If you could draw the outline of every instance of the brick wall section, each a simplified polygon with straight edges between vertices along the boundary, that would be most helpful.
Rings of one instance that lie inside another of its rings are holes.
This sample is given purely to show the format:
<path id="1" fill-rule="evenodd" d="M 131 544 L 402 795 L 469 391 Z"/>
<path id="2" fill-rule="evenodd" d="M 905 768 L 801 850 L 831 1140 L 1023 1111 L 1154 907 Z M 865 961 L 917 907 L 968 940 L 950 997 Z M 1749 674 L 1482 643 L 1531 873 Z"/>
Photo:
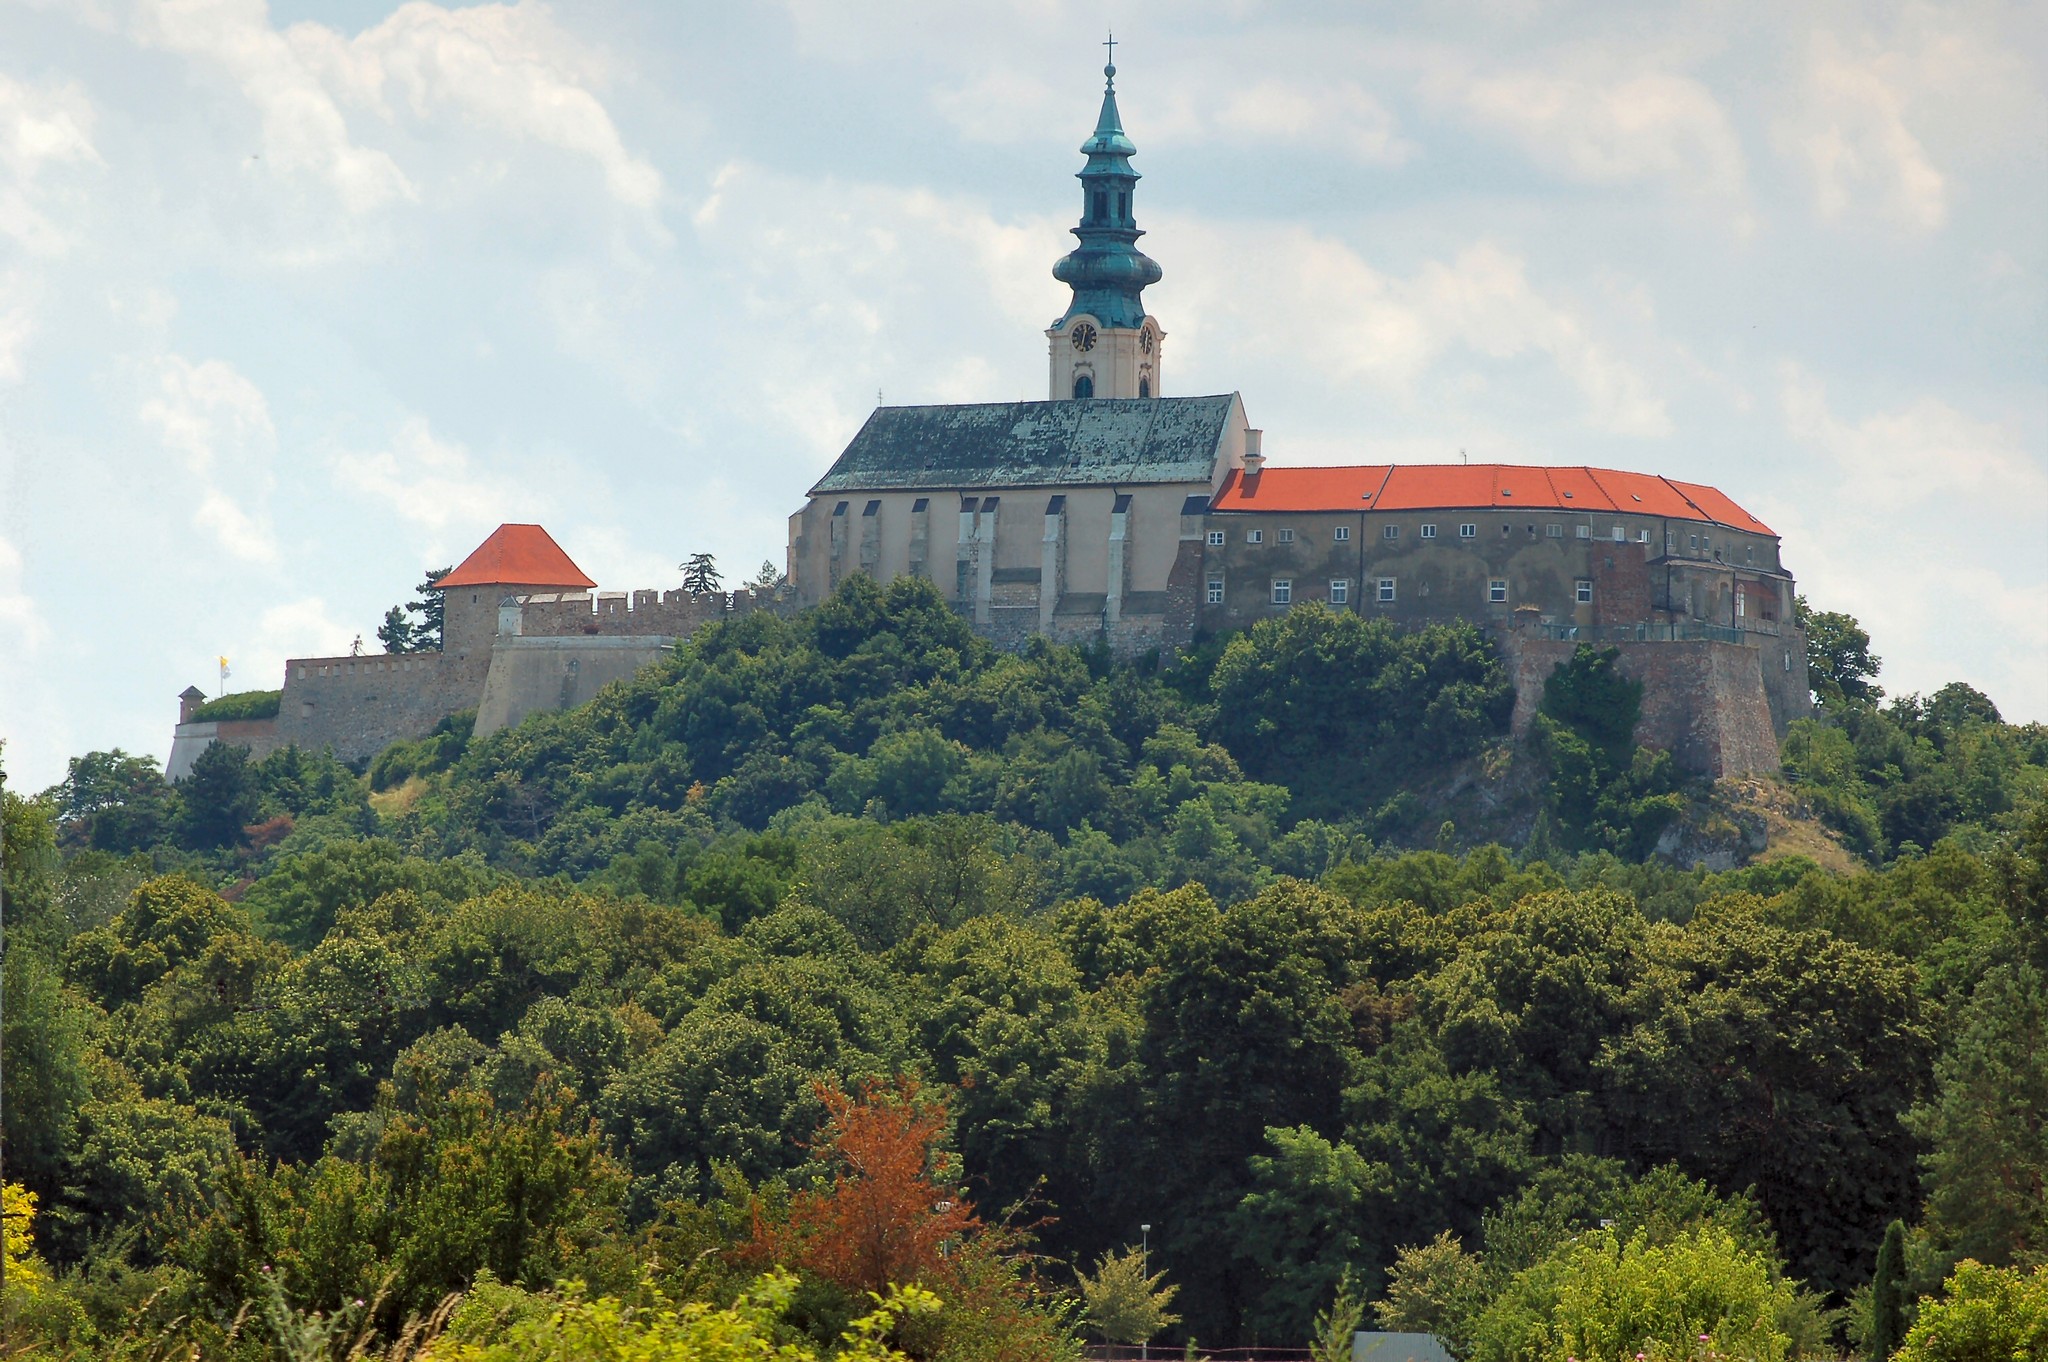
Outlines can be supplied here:
<path id="1" fill-rule="evenodd" d="M 1670 752 L 1681 767 L 1692 774 L 1714 777 L 1775 772 L 1779 769 L 1777 735 L 1765 684 L 1762 649 L 1736 644 L 1702 640 L 1618 644 L 1617 667 L 1624 676 L 1643 684 L 1642 712 L 1634 735 L 1638 744 Z M 1540 705 L 1544 683 L 1555 668 L 1570 659 L 1577 646 L 1574 642 L 1509 634 L 1502 645 L 1516 697 L 1512 728 L 1517 737 L 1527 734 Z"/>
<path id="2" fill-rule="evenodd" d="M 1630 624 L 1653 619 L 1653 595 L 1647 545 L 1628 543 L 1597 544 L 1590 552 L 1588 566 L 1593 584 L 1593 619 L 1596 626 Z"/>

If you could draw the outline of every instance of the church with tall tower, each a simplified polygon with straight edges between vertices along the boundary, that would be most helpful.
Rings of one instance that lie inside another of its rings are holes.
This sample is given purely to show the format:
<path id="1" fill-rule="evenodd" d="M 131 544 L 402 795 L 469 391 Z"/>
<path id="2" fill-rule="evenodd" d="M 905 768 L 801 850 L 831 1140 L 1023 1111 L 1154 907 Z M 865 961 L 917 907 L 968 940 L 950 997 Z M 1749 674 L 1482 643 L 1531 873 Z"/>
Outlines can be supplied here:
<path id="1" fill-rule="evenodd" d="M 1646 682 L 1644 743 L 1672 750 L 1684 767 L 1717 775 L 1774 768 L 1785 724 L 1809 710 L 1806 645 L 1776 533 L 1716 488 L 1652 474 L 1581 466 L 1359 464 L 1340 467 L 1271 466 L 1238 393 L 1167 397 L 1163 377 L 1164 329 L 1142 298 L 1163 270 L 1137 246 L 1135 153 L 1118 106 L 1111 61 L 1096 127 L 1084 143 L 1077 244 L 1051 270 L 1072 292 L 1049 330 L 1047 401 L 878 407 L 789 518 L 788 575 L 798 604 L 819 603 L 850 575 L 926 577 L 983 635 L 1012 648 L 1037 635 L 1061 642 L 1103 641 L 1122 654 L 1181 647 L 1203 634 L 1244 627 L 1309 603 L 1407 628 L 1459 621 L 1497 639 L 1517 681 L 1517 724 L 1527 723 L 1548 671 L 1585 641 L 1619 646 L 1622 670 Z"/>

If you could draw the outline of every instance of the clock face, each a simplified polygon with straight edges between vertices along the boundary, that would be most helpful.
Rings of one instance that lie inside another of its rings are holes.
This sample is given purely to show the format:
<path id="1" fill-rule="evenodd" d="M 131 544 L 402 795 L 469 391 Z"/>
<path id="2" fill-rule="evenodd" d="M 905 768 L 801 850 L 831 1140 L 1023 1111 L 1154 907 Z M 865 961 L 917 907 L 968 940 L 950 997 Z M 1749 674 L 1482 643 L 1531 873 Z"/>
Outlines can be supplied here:
<path id="1" fill-rule="evenodd" d="M 1150 354 L 1153 348 L 1154 340 L 1153 334 L 1148 326 L 1141 330 L 1139 341 L 1142 352 Z"/>
<path id="2" fill-rule="evenodd" d="M 1097 337 L 1096 329 L 1091 324 L 1084 322 L 1076 326 L 1071 337 L 1071 342 L 1076 351 L 1087 352 L 1094 348 Z"/>

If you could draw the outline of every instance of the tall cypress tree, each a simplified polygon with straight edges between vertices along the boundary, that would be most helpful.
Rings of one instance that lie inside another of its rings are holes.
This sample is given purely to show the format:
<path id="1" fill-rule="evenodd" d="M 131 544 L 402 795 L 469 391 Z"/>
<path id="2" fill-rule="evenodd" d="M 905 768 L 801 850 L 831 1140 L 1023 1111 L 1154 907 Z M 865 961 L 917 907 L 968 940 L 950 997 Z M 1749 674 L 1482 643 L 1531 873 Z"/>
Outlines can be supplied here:
<path id="1" fill-rule="evenodd" d="M 1885 1362 L 1898 1348 L 1905 1332 L 1905 1274 L 1904 1247 L 1905 1231 L 1902 1221 L 1896 1219 L 1887 1227 L 1877 1258 L 1870 1298 L 1870 1326 L 1866 1351 L 1868 1362 Z"/>

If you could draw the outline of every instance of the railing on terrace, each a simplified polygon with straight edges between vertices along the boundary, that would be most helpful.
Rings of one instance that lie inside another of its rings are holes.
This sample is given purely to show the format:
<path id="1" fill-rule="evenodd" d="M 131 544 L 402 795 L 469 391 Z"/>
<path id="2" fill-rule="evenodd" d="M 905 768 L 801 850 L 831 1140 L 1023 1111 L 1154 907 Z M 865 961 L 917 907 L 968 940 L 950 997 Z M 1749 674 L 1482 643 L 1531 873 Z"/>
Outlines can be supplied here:
<path id="1" fill-rule="evenodd" d="M 1113 1345 L 1089 1345 L 1082 1350 L 1090 1362 L 1178 1362 L 1190 1355 L 1202 1362 L 1312 1362 L 1312 1355 L 1304 1348 L 1268 1347 L 1249 1347 L 1209 1349 L 1199 1346 L 1190 1354 L 1181 1347 L 1158 1343 L 1143 1351 L 1137 1346 Z"/>
<path id="2" fill-rule="evenodd" d="M 1776 621 L 1749 620 L 1734 628 L 1697 621 L 1665 622 L 1647 622 L 1630 625 L 1586 626 L 1552 623 L 1537 624 L 1530 630 L 1538 636 L 1554 640 L 1598 643 L 1705 640 L 1756 646 L 1761 637 L 1778 635 L 1779 630 Z"/>

